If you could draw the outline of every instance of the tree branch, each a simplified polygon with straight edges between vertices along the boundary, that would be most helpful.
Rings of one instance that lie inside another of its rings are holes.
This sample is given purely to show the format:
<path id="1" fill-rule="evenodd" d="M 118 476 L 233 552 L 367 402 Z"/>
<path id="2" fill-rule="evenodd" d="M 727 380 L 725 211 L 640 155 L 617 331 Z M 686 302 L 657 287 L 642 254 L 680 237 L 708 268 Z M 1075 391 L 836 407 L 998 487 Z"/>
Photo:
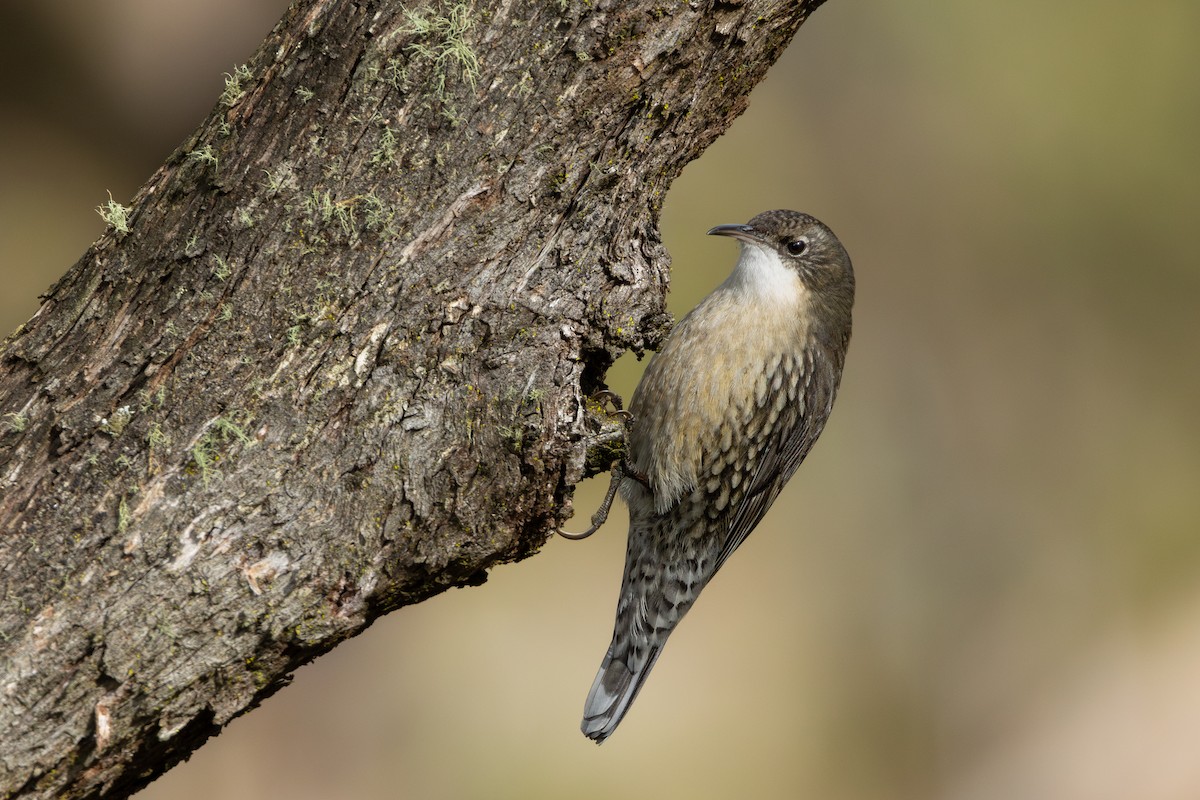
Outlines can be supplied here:
<path id="1" fill-rule="evenodd" d="M 570 495 L 603 422 L 585 406 L 620 352 L 654 347 L 666 330 L 667 257 L 657 231 L 658 206 L 669 184 L 745 107 L 747 95 L 818 2 L 755 0 L 664 6 L 648 2 L 503 2 L 405 7 L 392 1 L 304 0 L 295 4 L 244 68 L 236 69 L 212 114 L 124 208 L 109 206 L 110 229 L 51 290 L 37 314 L 5 343 L 0 362 L 0 792 L 6 797 L 121 797 L 137 790 L 284 684 L 293 669 L 365 629 L 376 616 L 455 586 L 481 583 L 492 565 L 527 557 L 568 517 Z"/>

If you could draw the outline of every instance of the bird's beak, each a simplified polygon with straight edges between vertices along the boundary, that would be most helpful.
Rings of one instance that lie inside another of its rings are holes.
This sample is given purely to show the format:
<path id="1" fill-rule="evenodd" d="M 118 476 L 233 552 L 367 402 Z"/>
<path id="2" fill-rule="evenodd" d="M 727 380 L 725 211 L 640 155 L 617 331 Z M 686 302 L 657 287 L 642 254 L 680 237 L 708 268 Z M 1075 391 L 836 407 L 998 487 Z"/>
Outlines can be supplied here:
<path id="1" fill-rule="evenodd" d="M 746 243 L 759 244 L 763 241 L 761 235 L 757 230 L 751 226 L 746 224 L 724 224 L 711 228 L 706 234 L 711 235 L 730 236 Z"/>

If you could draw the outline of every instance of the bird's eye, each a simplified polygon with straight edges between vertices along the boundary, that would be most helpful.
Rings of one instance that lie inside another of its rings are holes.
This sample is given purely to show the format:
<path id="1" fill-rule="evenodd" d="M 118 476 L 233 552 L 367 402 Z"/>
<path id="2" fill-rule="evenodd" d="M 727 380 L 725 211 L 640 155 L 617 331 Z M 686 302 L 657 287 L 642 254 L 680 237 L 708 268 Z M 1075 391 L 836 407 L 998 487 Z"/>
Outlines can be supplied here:
<path id="1" fill-rule="evenodd" d="M 804 239 L 799 239 L 788 242 L 786 245 L 786 249 L 789 254 L 793 256 L 798 256 L 805 252 L 808 246 L 808 242 Z"/>

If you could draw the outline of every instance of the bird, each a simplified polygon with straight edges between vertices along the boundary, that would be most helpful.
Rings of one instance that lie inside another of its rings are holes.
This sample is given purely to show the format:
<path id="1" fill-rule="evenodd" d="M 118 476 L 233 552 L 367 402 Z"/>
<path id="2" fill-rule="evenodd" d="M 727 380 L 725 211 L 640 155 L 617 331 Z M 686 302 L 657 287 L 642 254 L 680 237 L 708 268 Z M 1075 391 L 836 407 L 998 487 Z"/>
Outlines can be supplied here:
<path id="1" fill-rule="evenodd" d="M 849 255 L 832 230 L 811 215 L 789 210 L 772 210 L 756 215 L 745 224 L 717 225 L 707 234 L 735 238 L 740 244 L 740 255 L 730 275 L 677 324 L 649 364 L 630 401 L 625 460 L 615 466 L 607 504 L 618 489 L 630 512 L 627 552 L 611 642 L 585 702 L 581 732 L 602 744 L 625 717 L 672 633 L 707 584 L 762 519 L 823 431 L 838 391 L 850 337 L 855 280 Z M 594 532 L 609 510 L 602 507 L 588 533 Z"/>

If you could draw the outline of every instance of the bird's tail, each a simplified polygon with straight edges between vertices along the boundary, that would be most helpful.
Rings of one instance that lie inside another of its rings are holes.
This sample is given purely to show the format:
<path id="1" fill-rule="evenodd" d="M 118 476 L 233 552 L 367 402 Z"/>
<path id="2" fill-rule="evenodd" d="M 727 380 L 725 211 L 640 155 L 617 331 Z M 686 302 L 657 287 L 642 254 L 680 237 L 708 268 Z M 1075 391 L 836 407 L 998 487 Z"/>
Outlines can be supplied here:
<path id="1" fill-rule="evenodd" d="M 625 569 L 617 607 L 613 637 L 586 700 L 581 728 L 585 736 L 601 744 L 612 734 L 639 693 L 668 639 L 691 606 L 710 576 L 707 565 L 715 563 L 715 553 L 697 551 L 695 558 L 682 557 L 677 539 L 669 534 L 675 523 L 672 518 L 648 517 L 631 504 L 631 519 Z"/>
<path id="2" fill-rule="evenodd" d="M 622 657 L 614 656 L 615 639 L 607 652 L 585 702 L 583 719 L 581 729 L 585 736 L 599 743 L 603 743 L 619 724 L 643 685 L 658 657 L 661 647 L 654 647 L 640 659 L 640 665 L 627 663 L 635 660 L 630 650 Z"/>

